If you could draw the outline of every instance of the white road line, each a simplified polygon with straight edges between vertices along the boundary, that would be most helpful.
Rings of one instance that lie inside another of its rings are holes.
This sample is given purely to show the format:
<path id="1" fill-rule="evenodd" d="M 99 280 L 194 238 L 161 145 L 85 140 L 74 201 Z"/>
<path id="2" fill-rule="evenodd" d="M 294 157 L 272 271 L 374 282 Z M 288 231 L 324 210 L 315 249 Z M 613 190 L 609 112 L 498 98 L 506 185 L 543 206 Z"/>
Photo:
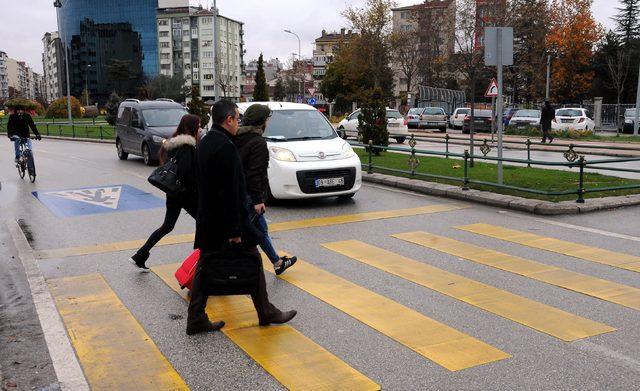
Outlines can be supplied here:
<path id="1" fill-rule="evenodd" d="M 13 220 L 8 220 L 4 222 L 8 228 L 18 252 L 18 256 L 21 261 L 27 277 L 33 300 L 57 378 L 62 390 L 77 391 L 89 391 L 90 387 L 87 382 L 51 295 L 28 242 L 17 222 Z"/>
<path id="2" fill-rule="evenodd" d="M 636 371 L 636 372 L 640 372 L 640 361 L 622 354 L 604 346 L 596 344 L 592 342 L 585 340 L 581 340 L 573 343 L 572 345 L 577 347 L 584 351 L 588 351 L 597 353 L 603 355 L 612 360 L 627 367 Z"/>
<path id="3" fill-rule="evenodd" d="M 542 218 L 534 217 L 517 213 L 505 211 L 498 211 L 498 213 L 526 219 L 544 223 L 570 229 L 597 234 L 605 236 L 628 240 L 633 241 L 640 242 L 640 237 L 617 233 L 593 228 L 580 226 L 556 221 Z"/>

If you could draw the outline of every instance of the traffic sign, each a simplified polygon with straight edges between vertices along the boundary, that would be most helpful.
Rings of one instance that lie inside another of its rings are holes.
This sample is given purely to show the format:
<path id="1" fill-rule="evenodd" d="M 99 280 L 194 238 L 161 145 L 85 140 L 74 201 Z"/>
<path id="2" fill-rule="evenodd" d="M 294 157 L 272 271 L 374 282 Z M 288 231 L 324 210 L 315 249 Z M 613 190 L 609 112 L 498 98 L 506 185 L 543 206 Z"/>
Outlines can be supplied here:
<path id="1" fill-rule="evenodd" d="M 313 96 L 315 94 L 316 90 L 315 88 L 308 88 L 308 91 L 311 96 Z"/>
<path id="2" fill-rule="evenodd" d="M 490 83 L 485 93 L 485 97 L 497 97 L 498 95 L 498 86 L 497 82 L 495 78 L 493 78 Z"/>
<path id="3" fill-rule="evenodd" d="M 145 209 L 159 208 L 165 206 L 165 201 L 149 193 L 125 184 L 96 187 L 39 192 L 33 192 L 34 196 L 54 214 L 59 217 L 68 217 Z"/>
<path id="4" fill-rule="evenodd" d="M 308 101 L 307 101 L 309 105 L 315 105 L 316 103 L 316 99 L 314 98 L 309 98 Z"/>
<path id="5" fill-rule="evenodd" d="M 296 100 L 297 103 L 302 103 L 303 99 L 302 95 L 297 95 Z"/>
<path id="6" fill-rule="evenodd" d="M 509 66 L 513 65 L 513 27 L 485 27 L 484 32 L 485 46 L 484 44 L 485 55 L 484 59 L 487 66 L 496 66 L 500 65 L 505 66 Z"/>

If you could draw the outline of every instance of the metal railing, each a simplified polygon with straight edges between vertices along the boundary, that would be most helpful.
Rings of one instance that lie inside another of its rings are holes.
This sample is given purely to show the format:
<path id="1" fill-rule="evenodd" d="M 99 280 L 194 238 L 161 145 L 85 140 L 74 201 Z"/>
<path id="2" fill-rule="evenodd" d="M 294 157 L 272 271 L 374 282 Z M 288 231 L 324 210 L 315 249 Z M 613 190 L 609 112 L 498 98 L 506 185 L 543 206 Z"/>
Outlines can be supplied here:
<path id="1" fill-rule="evenodd" d="M 368 155 L 368 162 L 362 164 L 363 169 L 372 174 L 375 170 L 408 175 L 413 178 L 418 177 L 447 180 L 462 183 L 462 190 L 468 190 L 470 184 L 484 185 L 492 187 L 546 196 L 558 196 L 577 195 L 576 203 L 585 203 L 584 194 L 591 193 L 636 189 L 640 189 L 640 183 L 631 185 L 585 188 L 585 169 L 593 169 L 625 172 L 640 173 L 640 169 L 625 169 L 605 166 L 609 164 L 629 162 L 640 162 L 640 157 L 593 160 L 589 161 L 582 155 L 577 155 L 572 161 L 564 162 L 552 162 L 528 159 L 506 158 L 501 158 L 483 155 L 472 155 L 465 149 L 463 153 L 448 152 L 448 147 L 446 152 L 418 149 L 414 148 L 418 138 L 411 136 L 408 147 L 380 146 L 372 143 L 350 142 L 352 146 L 364 148 Z M 562 191 L 550 191 L 528 188 L 473 179 L 470 174 L 470 163 L 471 159 L 521 164 L 528 167 L 535 166 L 579 168 L 578 177 L 578 188 Z M 450 157 L 458 158 L 463 160 L 464 168 L 462 177 L 456 177 L 425 172 L 420 172 L 416 170 L 420 164 L 418 156 L 428 156 L 449 158 Z M 374 150 L 397 152 L 409 154 L 408 165 L 408 170 L 373 165 Z"/>
<path id="2" fill-rule="evenodd" d="M 94 117 L 93 121 L 77 121 L 70 125 L 67 121 L 49 122 L 35 122 L 41 135 L 60 137 L 81 138 L 85 138 L 105 140 L 115 139 L 115 127 L 102 122 L 96 122 Z M 7 120 L 0 117 L 0 133 L 7 133 Z"/>

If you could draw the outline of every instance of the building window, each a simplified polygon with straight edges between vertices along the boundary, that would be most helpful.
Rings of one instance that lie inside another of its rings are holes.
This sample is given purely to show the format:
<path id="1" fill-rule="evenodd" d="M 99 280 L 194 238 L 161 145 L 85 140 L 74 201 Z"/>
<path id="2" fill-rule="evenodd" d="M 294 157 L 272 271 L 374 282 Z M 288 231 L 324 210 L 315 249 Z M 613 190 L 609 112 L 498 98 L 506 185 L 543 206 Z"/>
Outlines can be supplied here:
<path id="1" fill-rule="evenodd" d="M 196 71 L 194 71 L 193 74 L 193 80 L 198 80 L 199 78 L 199 73 Z"/>
<path id="2" fill-rule="evenodd" d="M 170 59 L 171 57 L 170 53 L 161 53 L 161 59 Z"/>
<path id="3" fill-rule="evenodd" d="M 198 69 L 199 68 L 199 64 L 196 60 L 192 65 L 194 69 Z"/>
<path id="4" fill-rule="evenodd" d="M 205 47 L 211 47 L 213 43 L 213 41 L 211 40 L 205 40 L 207 41 L 202 41 L 202 46 Z"/>
<path id="5" fill-rule="evenodd" d="M 168 20 L 166 19 L 159 19 L 158 24 L 160 26 L 164 26 L 168 25 Z"/>
<path id="6" fill-rule="evenodd" d="M 180 29 L 173 29 L 173 37 L 179 39 L 182 37 L 182 30 Z"/>
<path id="7" fill-rule="evenodd" d="M 213 58 L 213 51 L 203 51 L 202 54 L 202 58 Z"/>
<path id="8" fill-rule="evenodd" d="M 205 69 L 213 69 L 214 67 L 213 63 L 208 62 L 204 62 L 202 68 Z"/>
<path id="9" fill-rule="evenodd" d="M 212 22 L 212 17 L 202 17 L 201 19 L 201 23 L 204 24 L 211 24 Z"/>
<path id="10" fill-rule="evenodd" d="M 203 79 L 207 80 L 211 80 L 213 79 L 213 75 L 211 74 L 203 74 Z"/>
<path id="11" fill-rule="evenodd" d="M 160 31 L 159 34 L 160 37 L 167 37 L 169 36 L 169 32 L 167 31 Z"/>
<path id="12" fill-rule="evenodd" d="M 164 70 L 170 70 L 171 68 L 171 64 L 161 64 L 161 69 Z"/>
<path id="13" fill-rule="evenodd" d="M 400 15 L 401 19 L 407 19 L 408 13 L 406 11 L 402 11 Z"/>
<path id="14" fill-rule="evenodd" d="M 213 91 L 215 90 L 215 86 L 211 85 L 204 85 L 203 88 L 204 91 Z"/>
<path id="15" fill-rule="evenodd" d="M 198 29 L 196 28 L 192 28 L 191 31 L 192 36 L 197 36 L 198 34 Z"/>
<path id="16" fill-rule="evenodd" d="M 168 48 L 170 47 L 170 43 L 168 42 L 160 42 L 160 47 L 163 48 Z"/>

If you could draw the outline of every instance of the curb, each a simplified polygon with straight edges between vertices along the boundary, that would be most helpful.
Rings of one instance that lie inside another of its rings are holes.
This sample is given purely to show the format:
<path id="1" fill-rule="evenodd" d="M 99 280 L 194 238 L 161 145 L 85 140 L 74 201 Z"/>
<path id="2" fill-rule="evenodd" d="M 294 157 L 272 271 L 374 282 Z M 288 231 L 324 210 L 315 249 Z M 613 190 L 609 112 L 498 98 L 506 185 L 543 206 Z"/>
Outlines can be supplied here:
<path id="1" fill-rule="evenodd" d="M 640 194 L 592 199 L 586 199 L 584 204 L 579 204 L 573 201 L 552 202 L 500 194 L 472 189 L 464 190 L 456 186 L 424 181 L 419 179 L 413 179 L 376 173 L 370 174 L 363 172 L 362 177 L 363 181 L 413 191 L 418 193 L 443 197 L 472 202 L 540 215 L 564 215 L 581 214 L 637 205 L 640 205 Z"/>
<path id="2" fill-rule="evenodd" d="M 105 144 L 111 144 L 115 143 L 115 139 L 98 139 L 73 137 L 55 136 L 51 136 L 41 135 L 43 139 L 61 140 L 68 141 L 74 141 L 94 143 Z"/>

